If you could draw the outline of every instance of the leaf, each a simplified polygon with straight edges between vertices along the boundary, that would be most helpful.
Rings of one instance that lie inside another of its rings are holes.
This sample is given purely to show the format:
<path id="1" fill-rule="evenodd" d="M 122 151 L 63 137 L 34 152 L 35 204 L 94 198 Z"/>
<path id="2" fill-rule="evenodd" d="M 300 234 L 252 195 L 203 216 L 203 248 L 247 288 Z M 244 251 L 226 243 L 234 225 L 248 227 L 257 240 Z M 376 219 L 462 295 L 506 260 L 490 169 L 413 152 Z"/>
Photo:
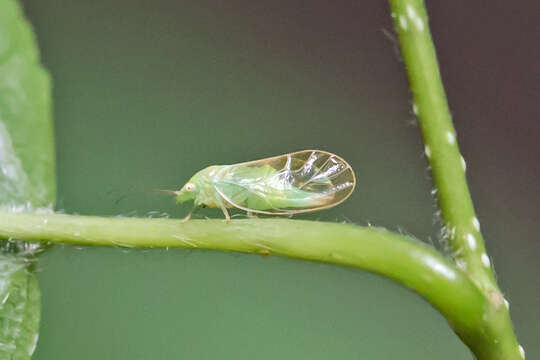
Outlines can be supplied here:
<path id="1" fill-rule="evenodd" d="M 13 256 L 1 256 L 0 261 L 0 359 L 6 359 L 21 360 L 30 358 L 37 344 L 40 313 L 40 299 L 37 279 L 34 274 L 28 271 L 28 265 L 23 257 Z"/>
<path id="2" fill-rule="evenodd" d="M 11 211 L 33 211 L 44 208 L 51 212 L 55 197 L 54 142 L 52 124 L 49 76 L 39 63 L 39 54 L 32 30 L 23 16 L 17 1 L 13 0 L 0 1 L 0 206 L 6 207 Z M 12 239 L 1 244 L 0 251 L 0 359 L 29 360 L 37 344 L 40 313 L 40 295 L 37 279 L 32 269 L 35 253 L 41 249 L 39 245 L 23 243 Z"/>
<path id="3" fill-rule="evenodd" d="M 48 74 L 39 64 L 37 46 L 29 24 L 24 19 L 16 1 L 12 0 L 0 1 L 0 204 L 8 204 L 26 208 L 47 207 L 53 205 L 56 190 L 54 160 L 54 145 L 50 99 L 50 87 Z"/>

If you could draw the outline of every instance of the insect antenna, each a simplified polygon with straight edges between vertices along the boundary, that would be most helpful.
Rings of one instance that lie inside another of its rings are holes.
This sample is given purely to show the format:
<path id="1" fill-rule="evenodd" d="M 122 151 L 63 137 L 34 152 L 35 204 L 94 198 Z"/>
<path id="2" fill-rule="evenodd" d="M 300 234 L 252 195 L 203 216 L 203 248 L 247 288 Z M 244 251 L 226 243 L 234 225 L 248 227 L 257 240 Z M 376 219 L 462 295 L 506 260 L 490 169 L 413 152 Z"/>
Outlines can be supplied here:
<path id="1" fill-rule="evenodd" d="M 122 189 L 122 191 L 116 190 L 111 190 L 107 192 L 107 196 L 112 196 L 114 199 L 114 205 L 117 206 L 122 202 L 129 198 L 131 198 L 136 195 L 147 194 L 163 193 L 171 195 L 178 195 L 178 191 L 161 189 L 150 189 L 146 188 L 142 189 L 133 188 L 128 190 Z"/>
<path id="2" fill-rule="evenodd" d="M 152 189 L 152 192 L 162 193 L 174 195 L 177 195 L 181 192 L 173 190 L 159 189 Z"/>
<path id="3" fill-rule="evenodd" d="M 126 190 L 125 188 L 119 189 L 112 189 L 106 192 L 107 197 L 111 197 L 114 205 L 117 206 L 122 202 L 127 199 L 133 197 L 134 195 L 144 193 L 144 190 L 139 189 L 135 187 Z"/>

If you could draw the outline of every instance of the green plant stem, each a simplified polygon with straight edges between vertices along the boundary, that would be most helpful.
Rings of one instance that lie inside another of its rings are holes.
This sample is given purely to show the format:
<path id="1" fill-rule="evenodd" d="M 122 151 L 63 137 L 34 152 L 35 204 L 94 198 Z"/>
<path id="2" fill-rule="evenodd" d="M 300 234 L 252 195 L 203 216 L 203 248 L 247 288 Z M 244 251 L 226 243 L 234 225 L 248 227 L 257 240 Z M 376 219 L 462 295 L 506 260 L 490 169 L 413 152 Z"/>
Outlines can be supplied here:
<path id="1" fill-rule="evenodd" d="M 0 213 L 0 238 L 7 239 L 14 238 L 27 241 L 84 245 L 160 248 L 191 248 L 252 253 L 263 255 L 279 255 L 296 258 L 355 267 L 384 275 L 412 289 L 423 296 L 449 319 L 454 327 L 463 331 L 467 331 L 482 322 L 482 313 L 486 306 L 485 298 L 467 276 L 431 247 L 417 240 L 379 228 L 319 222 L 278 219 L 265 219 L 234 220 L 228 223 L 222 220 L 192 220 L 182 224 L 177 220 L 161 219 L 107 218 L 54 214 Z"/>
<path id="2" fill-rule="evenodd" d="M 403 55 L 414 99 L 414 109 L 420 123 L 427 157 L 430 164 L 442 216 L 453 255 L 466 272 L 484 289 L 497 288 L 490 266 L 484 266 L 481 257 L 485 252 L 484 241 L 478 227 L 473 205 L 467 184 L 461 156 L 438 66 L 436 54 L 430 34 L 425 9 L 422 0 L 391 0 L 395 26 L 398 32 Z"/>
<path id="3" fill-rule="evenodd" d="M 471 279 L 491 302 L 492 326 L 495 341 L 508 343 L 508 353 L 494 354 L 490 357 L 481 357 L 479 351 L 490 354 L 489 349 L 478 349 L 475 353 L 479 359 L 520 359 L 520 355 L 504 298 L 497 285 L 485 247 L 478 220 L 476 216 L 465 176 L 466 164 L 460 152 L 439 70 L 436 54 L 429 29 L 427 15 L 423 0 L 390 0 L 391 9 L 395 27 L 398 33 L 403 57 L 407 70 L 414 99 L 413 110 L 419 119 L 425 146 L 425 152 L 430 164 L 446 235 L 454 261 Z"/>
<path id="4" fill-rule="evenodd" d="M 507 343 L 499 343 L 487 348 L 486 343 L 492 344 L 493 338 L 491 323 L 492 308 L 488 300 L 466 274 L 431 247 L 417 240 L 379 228 L 319 222 L 278 219 L 266 219 L 234 220 L 227 224 L 224 220 L 194 220 L 183 223 L 177 220 L 161 219 L 107 218 L 54 214 L 39 214 L 0 212 L 0 239 L 18 239 L 32 242 L 65 243 L 84 245 L 159 248 L 191 248 L 252 253 L 263 255 L 277 255 L 354 267 L 380 274 L 396 281 L 413 290 L 422 296 L 445 316 L 456 333 L 463 339 L 473 344 L 482 344 L 481 349 L 503 351 Z"/>

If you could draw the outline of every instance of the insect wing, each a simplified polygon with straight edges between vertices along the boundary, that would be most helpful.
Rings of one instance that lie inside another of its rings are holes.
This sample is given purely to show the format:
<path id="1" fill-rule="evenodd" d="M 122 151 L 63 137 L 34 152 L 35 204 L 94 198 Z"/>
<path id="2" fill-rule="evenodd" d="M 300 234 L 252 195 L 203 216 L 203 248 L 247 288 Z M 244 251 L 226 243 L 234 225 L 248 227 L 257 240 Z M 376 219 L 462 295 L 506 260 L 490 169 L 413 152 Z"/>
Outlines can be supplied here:
<path id="1" fill-rule="evenodd" d="M 355 175 L 350 165 L 337 155 L 328 152 L 317 150 L 306 150 L 283 155 L 227 166 L 227 175 L 222 182 L 216 182 L 216 189 L 221 196 L 234 207 L 247 211 L 266 214 L 283 215 L 315 211 L 336 206 L 350 196 L 355 186 Z"/>

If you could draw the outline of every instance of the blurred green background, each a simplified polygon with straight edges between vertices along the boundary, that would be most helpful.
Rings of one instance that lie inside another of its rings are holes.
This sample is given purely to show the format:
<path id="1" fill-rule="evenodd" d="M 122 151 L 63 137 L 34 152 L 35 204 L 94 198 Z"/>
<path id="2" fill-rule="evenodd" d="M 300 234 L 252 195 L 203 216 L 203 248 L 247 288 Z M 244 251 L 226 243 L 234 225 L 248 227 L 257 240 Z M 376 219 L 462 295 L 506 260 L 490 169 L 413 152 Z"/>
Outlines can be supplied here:
<path id="1" fill-rule="evenodd" d="M 412 111 L 406 76 L 392 36 L 388 4 L 383 1 L 125 1 L 24 0 L 23 7 L 37 34 L 44 63 L 53 76 L 59 188 L 58 210 L 78 214 L 116 216 L 185 216 L 189 207 L 175 207 L 173 199 L 146 192 L 155 188 L 177 189 L 196 171 L 208 165 L 235 163 L 307 148 L 318 148 L 335 152 L 349 161 L 357 173 L 358 185 L 352 197 L 337 208 L 299 218 L 372 224 L 413 234 L 422 240 L 438 243 L 439 226 L 421 139 Z M 43 308 L 40 340 L 34 359 L 366 359 L 473 359 L 450 329 L 444 319 L 418 296 L 383 278 L 355 270 L 293 260 L 203 251 L 102 249 L 57 246 L 43 255 L 39 264 Z M 475 203 L 501 287 L 506 294 L 519 339 L 531 360 L 540 355 L 540 281 L 538 217 L 540 163 L 538 94 L 540 90 L 538 3 L 523 1 L 519 5 L 491 3 L 489 11 L 482 4 L 428 1 L 434 36 Z M 208 210 L 199 216 L 221 217 L 219 211 Z"/>

